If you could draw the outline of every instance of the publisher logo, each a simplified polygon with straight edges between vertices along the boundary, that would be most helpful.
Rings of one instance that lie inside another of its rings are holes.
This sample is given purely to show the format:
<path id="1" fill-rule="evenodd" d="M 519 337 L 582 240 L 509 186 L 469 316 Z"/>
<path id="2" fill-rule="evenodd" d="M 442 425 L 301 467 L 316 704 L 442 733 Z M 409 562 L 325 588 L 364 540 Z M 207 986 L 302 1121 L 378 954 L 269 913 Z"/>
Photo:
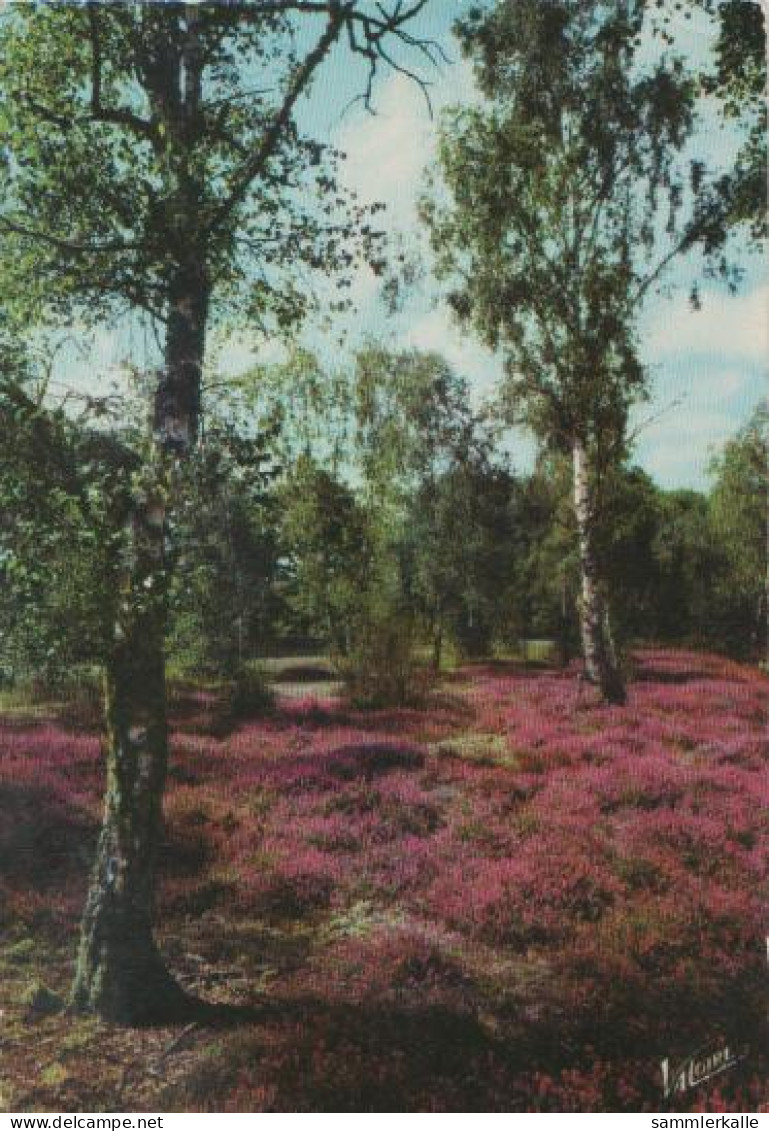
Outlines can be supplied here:
<path id="1" fill-rule="evenodd" d="M 684 1059 L 676 1063 L 667 1058 L 661 1062 L 664 1098 L 683 1093 L 732 1068 L 745 1057 L 745 1050 L 720 1042 L 711 1042 Z"/>

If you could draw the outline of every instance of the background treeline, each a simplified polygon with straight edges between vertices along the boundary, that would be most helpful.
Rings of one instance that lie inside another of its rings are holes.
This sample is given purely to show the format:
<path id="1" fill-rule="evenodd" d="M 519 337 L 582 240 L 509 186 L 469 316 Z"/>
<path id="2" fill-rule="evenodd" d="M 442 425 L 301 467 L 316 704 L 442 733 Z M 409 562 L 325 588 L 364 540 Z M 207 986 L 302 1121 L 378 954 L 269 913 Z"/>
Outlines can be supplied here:
<path id="1" fill-rule="evenodd" d="M 166 543 L 174 564 L 168 654 L 176 670 L 228 678 L 261 657 L 325 652 L 334 659 L 359 702 L 402 701 L 419 692 L 419 672 L 463 658 L 526 653 L 526 641 L 549 641 L 564 663 L 578 653 L 579 562 L 568 458 L 543 450 L 531 472 L 516 471 L 515 438 L 488 412 L 473 408 L 467 383 L 440 356 L 412 351 L 394 353 L 372 344 L 338 372 L 329 372 L 315 356 L 296 350 L 284 363 L 258 367 L 241 378 L 206 414 L 205 438 L 184 470 L 184 493 Z M 609 583 L 612 621 L 619 644 L 649 641 L 692 644 L 755 660 L 766 648 L 767 411 L 759 409 L 712 461 L 710 493 L 663 489 L 641 468 L 625 463 L 597 482 L 601 565 Z M 115 493 L 115 484 L 84 501 L 55 486 L 61 470 L 46 467 L 47 437 L 24 432 L 39 425 L 19 418 L 17 436 L 6 447 L 0 471 L 18 495 L 14 518 L 2 527 L 0 618 L 3 678 L 8 682 L 33 675 L 51 685 L 67 677 L 74 665 L 99 663 L 109 642 L 111 602 L 107 594 L 120 567 L 121 549 L 113 517 L 98 511 Z M 115 478 L 109 451 L 121 429 L 78 434 L 63 412 L 57 425 L 73 446 L 72 462 L 90 458 L 104 481 Z M 123 428 L 125 441 L 141 442 Z"/>

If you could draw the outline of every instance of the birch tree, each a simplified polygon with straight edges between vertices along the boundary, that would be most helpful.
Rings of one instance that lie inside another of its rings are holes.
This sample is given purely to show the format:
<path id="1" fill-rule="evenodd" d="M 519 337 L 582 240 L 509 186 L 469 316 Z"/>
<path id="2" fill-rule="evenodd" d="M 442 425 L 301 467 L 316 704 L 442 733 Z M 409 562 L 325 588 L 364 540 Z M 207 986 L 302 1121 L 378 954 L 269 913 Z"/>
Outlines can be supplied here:
<path id="1" fill-rule="evenodd" d="M 313 302 L 313 290 L 302 281 L 314 269 L 334 275 L 344 288 L 358 252 L 377 258 L 370 218 L 338 189 L 334 148 L 302 131 L 299 110 L 335 51 L 361 62 L 362 99 L 369 102 L 379 66 L 399 68 L 411 48 L 432 58 L 432 48 L 414 37 L 411 24 L 428 0 L 377 4 L 362 0 L 246 0 L 234 3 L 51 3 L 13 6 L 0 19 L 0 233 L 3 255 L 3 298 L 29 317 L 98 320 L 120 311 L 143 312 L 157 333 L 163 362 L 153 380 L 151 424 L 143 450 L 125 459 L 119 513 L 123 544 L 116 575 L 112 637 L 106 652 L 107 787 L 103 825 L 82 927 L 73 998 L 74 1006 L 128 1024 L 179 1013 L 185 998 L 164 965 L 153 936 L 154 877 L 168 754 L 164 661 L 169 563 L 165 548 L 176 499 L 175 470 L 199 441 L 202 406 L 202 373 L 208 332 L 214 318 L 233 308 L 268 331 L 301 320 Z M 4 379 L 3 396 L 6 410 L 19 390 Z M 24 411 L 40 417 L 40 406 L 25 404 Z"/>
<path id="2" fill-rule="evenodd" d="M 600 551 L 601 483 L 607 469 L 617 465 L 626 453 L 630 407 L 647 393 L 647 378 L 639 358 L 635 325 L 645 297 L 677 256 L 720 235 L 722 218 L 714 198 L 680 156 L 694 124 L 696 89 L 682 60 L 669 53 L 646 62 L 642 57 L 650 6 L 642 0 L 610 0 L 586 5 L 578 0 L 503 0 L 474 11 L 455 28 L 463 50 L 472 63 L 483 102 L 447 111 L 442 119 L 437 166 L 422 208 L 451 307 L 504 361 L 503 405 L 509 418 L 529 424 L 551 450 L 570 454 L 580 565 L 579 613 L 586 671 L 609 702 L 622 703 L 626 692 L 611 633 L 607 573 Z"/>

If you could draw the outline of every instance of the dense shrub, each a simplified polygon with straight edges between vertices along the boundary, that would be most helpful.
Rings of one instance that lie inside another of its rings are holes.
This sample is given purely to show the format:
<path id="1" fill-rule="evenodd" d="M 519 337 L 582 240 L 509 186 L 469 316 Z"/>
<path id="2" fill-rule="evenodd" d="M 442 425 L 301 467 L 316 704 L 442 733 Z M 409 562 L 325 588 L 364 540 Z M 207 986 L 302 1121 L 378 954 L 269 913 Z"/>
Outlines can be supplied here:
<path id="1" fill-rule="evenodd" d="M 228 685 L 226 696 L 226 706 L 229 716 L 236 721 L 260 716 L 268 713 L 274 708 L 275 702 L 274 695 L 263 672 L 253 666 L 242 666 Z"/>
<path id="2" fill-rule="evenodd" d="M 352 645 L 347 653 L 336 657 L 336 663 L 342 677 L 347 697 L 351 704 L 360 708 L 378 708 L 399 707 L 417 704 L 423 701 L 432 683 L 431 673 L 415 657 L 416 634 L 413 620 L 405 614 L 384 609 L 366 614 L 359 618 L 355 630 Z"/>

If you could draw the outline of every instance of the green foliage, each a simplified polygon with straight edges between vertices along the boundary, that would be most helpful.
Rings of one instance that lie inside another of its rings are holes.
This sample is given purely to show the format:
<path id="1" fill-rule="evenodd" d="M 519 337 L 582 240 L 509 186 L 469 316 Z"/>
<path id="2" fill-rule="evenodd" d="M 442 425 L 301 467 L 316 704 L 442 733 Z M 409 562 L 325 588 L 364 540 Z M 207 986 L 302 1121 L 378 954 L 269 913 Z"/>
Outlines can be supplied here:
<path id="1" fill-rule="evenodd" d="M 423 689 L 414 655 L 417 627 L 414 614 L 403 594 L 401 573 L 393 544 L 396 532 L 389 527 L 386 536 L 371 511 L 364 507 L 350 488 L 304 458 L 281 488 L 282 538 L 290 559 L 290 601 L 310 633 L 327 641 L 351 702 L 360 707 L 394 706 L 417 701 Z"/>
<path id="2" fill-rule="evenodd" d="M 767 178 L 766 45 L 765 11 L 760 11 L 757 4 L 744 0 L 740 3 L 724 4 L 722 30 L 719 46 L 719 81 L 729 92 L 726 103 L 727 113 L 732 113 L 735 106 L 743 107 L 747 104 L 752 110 L 753 120 L 748 127 L 748 137 L 737 159 L 731 218 L 738 223 L 748 223 L 753 237 L 765 239 L 767 234 L 766 190 Z"/>
<path id="3" fill-rule="evenodd" d="M 657 574 L 654 547 L 659 525 L 659 503 L 663 494 L 646 473 L 638 467 L 614 468 L 605 475 L 599 489 L 600 516 L 597 543 L 612 598 L 612 621 L 615 632 L 620 639 L 637 638 L 646 639 L 657 634 L 654 625 L 655 582 Z"/>
<path id="4" fill-rule="evenodd" d="M 605 542 L 614 538 L 602 492 L 606 478 L 618 472 L 629 451 L 628 420 L 632 405 L 647 395 L 647 380 L 635 335 L 643 300 L 675 258 L 698 245 L 716 247 L 723 231 L 723 203 L 697 185 L 683 156 L 695 122 L 696 83 L 682 60 L 670 52 L 646 59 L 642 48 L 650 25 L 648 0 L 606 0 L 588 5 L 566 0 L 502 0 L 493 6 L 474 6 L 454 29 L 471 64 L 484 102 L 445 111 L 441 125 L 437 167 L 422 205 L 440 277 L 448 283 L 448 300 L 458 317 L 504 359 L 502 408 L 507 421 L 528 424 L 551 453 L 572 453 L 580 571 L 579 612 L 586 671 L 609 703 L 624 703 L 625 691 L 610 626 L 611 591 Z"/>
<path id="5" fill-rule="evenodd" d="M 714 593 L 722 555 L 709 519 L 708 500 L 702 494 L 689 490 L 677 490 L 660 494 L 658 502 L 658 522 L 653 548 L 656 565 L 656 615 L 652 625 L 660 638 L 670 640 L 708 640 L 714 638 L 713 628 L 715 612 Z"/>
<path id="6" fill-rule="evenodd" d="M 399 577 L 400 600 L 432 636 L 438 661 L 443 636 L 469 654 L 489 650 L 493 627 L 500 630 L 510 619 L 500 613 L 512 578 L 510 563 L 512 553 L 508 508 L 511 482 L 503 470 L 494 468 L 491 454 L 495 438 L 484 419 L 472 408 L 469 385 L 440 355 L 412 350 L 394 352 L 372 343 L 357 355 L 354 374 L 356 466 L 380 564 L 390 560 Z"/>
<path id="7" fill-rule="evenodd" d="M 176 662 L 198 673 L 226 675 L 238 672 L 247 657 L 268 647 L 274 619 L 279 551 L 269 468 L 265 448 L 270 438 L 250 435 L 241 422 L 226 414 L 210 420 L 204 441 L 180 470 L 176 512 L 169 534 L 174 566 L 170 592 L 170 652 Z"/>
<path id="8" fill-rule="evenodd" d="M 686 247 L 696 239 L 694 229 L 674 237 L 684 193 L 683 171 L 676 160 L 692 126 L 694 88 L 679 60 L 660 58 L 653 66 L 641 66 L 637 55 L 647 6 L 640 2 L 584 5 L 517 0 L 474 11 L 456 27 L 464 53 L 472 60 L 485 105 L 455 108 L 443 116 L 439 148 L 439 169 L 422 209 L 431 234 L 440 276 L 451 281 L 451 305 L 491 347 L 502 347 L 506 365 L 506 395 L 509 414 L 528 423 L 554 447 L 567 448 L 576 434 L 590 448 L 592 461 L 608 464 L 623 454 L 628 407 L 645 392 L 645 377 L 637 355 L 634 327 L 639 305 L 676 238 Z M 660 233 L 659 210 L 668 199 L 671 235 Z"/>
<path id="9" fill-rule="evenodd" d="M 730 125 L 739 129 L 742 143 L 732 170 L 720 180 L 719 188 L 724 203 L 724 237 L 733 227 L 746 227 L 755 241 L 764 240 L 767 234 L 766 188 L 767 182 L 767 151 L 766 64 L 767 52 L 766 12 L 756 0 L 695 0 L 696 4 L 711 13 L 716 22 L 715 65 L 707 70 L 701 79 L 704 92 L 719 99 L 723 116 Z"/>
<path id="10" fill-rule="evenodd" d="M 576 649 L 578 638 L 576 606 L 579 583 L 579 565 L 576 547 L 576 524 L 571 499 L 571 469 L 565 457 L 541 458 L 526 485 L 521 520 L 526 549 L 518 574 L 519 598 L 526 610 L 525 634 L 558 639 L 565 658 Z M 653 547 L 659 524 L 659 502 L 664 494 L 640 468 L 624 466 L 605 469 L 595 488 L 595 548 L 602 576 L 606 577 L 612 598 L 612 623 L 619 640 L 655 638 L 658 570 Z"/>
<path id="11" fill-rule="evenodd" d="M 256 365 L 238 379 L 231 390 L 231 396 L 237 400 L 243 412 L 271 437 L 270 450 L 277 471 L 291 469 L 303 456 L 336 475 L 350 458 L 353 422 L 351 384 L 348 370 L 324 368 L 317 356 L 308 350 L 293 345 L 284 362 Z"/>
<path id="12" fill-rule="evenodd" d="M 375 667 L 376 647 L 404 659 L 393 666 L 409 670 L 409 638 L 430 633 L 437 667 L 444 639 L 473 656 L 489 650 L 492 635 L 510 621 L 502 611 L 512 578 L 509 510 L 511 481 L 505 472 L 492 466 L 491 452 L 494 440 L 484 419 L 472 408 L 468 383 L 437 354 L 414 351 L 393 352 L 373 344 L 357 355 L 354 375 L 356 460 L 380 569 L 389 569 L 390 588 L 400 593 L 391 613 L 394 639 L 388 643 L 387 617 L 373 617 L 373 628 L 366 636 L 366 647 Z M 399 615 L 397 603 L 408 612 L 408 620 Z"/>
<path id="13" fill-rule="evenodd" d="M 766 642 L 767 600 L 769 517 L 769 412 L 765 405 L 758 408 L 750 420 L 725 447 L 713 466 L 715 482 L 711 498 L 711 522 L 714 539 L 723 554 L 724 564 L 717 591 L 719 601 L 724 609 L 723 630 L 726 641 L 740 653 L 755 651 L 761 641 Z"/>
<path id="14" fill-rule="evenodd" d="M 364 14 L 356 2 L 341 6 L 331 0 L 305 9 L 303 5 L 61 4 L 12 8 L 0 19 L 0 128 L 5 146 L 0 164 L 3 315 L 23 325 L 42 318 L 95 321 L 118 311 L 143 311 L 163 335 L 164 377 L 154 375 L 155 427 L 164 448 L 184 447 L 199 434 L 201 372 L 207 331 L 213 319 L 233 311 L 260 328 L 295 325 L 315 302 L 307 270 L 334 275 L 340 287 L 339 300 L 325 304 L 324 313 L 338 309 L 360 256 L 379 265 L 379 240 L 367 212 L 342 190 L 337 177 L 339 153 L 298 129 L 295 112 L 338 40 L 363 57 L 370 69 L 368 93 L 378 65 L 391 65 L 387 44 L 400 38 L 418 50 L 421 43 L 404 29 L 422 5 Z M 50 602 L 59 599 L 68 622 L 80 617 L 82 641 L 73 641 L 77 655 L 101 650 L 105 628 L 114 626 L 116 572 L 125 556 L 120 515 L 98 516 L 123 492 L 118 508 L 130 509 L 133 473 L 148 451 L 139 449 L 121 489 L 86 473 L 87 454 L 70 459 L 76 440 L 60 414 L 47 415 L 21 395 L 26 431 L 16 448 L 30 458 L 24 499 L 8 498 L 9 530 L 1 567 L 15 586 L 7 605 L 42 610 L 37 657 L 41 660 L 64 635 Z M 176 596 L 211 596 L 228 569 L 214 558 L 223 523 L 212 520 L 212 530 L 196 538 L 206 560 L 193 567 L 194 585 L 176 585 Z M 80 593 L 103 611 L 91 640 L 89 610 L 77 604 Z M 180 476 L 168 481 L 164 509 L 172 517 L 175 489 L 185 490 Z M 178 616 L 193 624 L 197 611 L 182 607 Z M 250 551 L 267 541 L 249 530 Z M 241 533 L 250 522 L 233 503 Z M 57 588 L 49 583 L 58 572 L 68 580 Z M 134 586 L 137 601 L 151 599 Z"/>
<path id="15" fill-rule="evenodd" d="M 562 660 L 566 660 L 577 650 L 579 635 L 576 619 L 576 602 L 579 583 L 579 566 L 576 541 L 576 526 L 571 496 L 571 466 L 564 457 L 541 454 L 532 474 L 522 485 L 522 496 L 519 506 L 519 525 L 525 537 L 516 570 L 516 597 L 521 613 L 521 636 L 559 640 Z"/>
<path id="16" fill-rule="evenodd" d="M 483 454 L 476 452 L 450 466 L 440 477 L 425 479 L 413 496 L 403 535 L 407 580 L 411 596 L 431 630 L 438 660 L 443 635 L 462 656 L 489 655 L 494 642 L 518 636 L 523 614 L 515 585 L 525 531 L 520 526 L 520 487 L 506 468 L 494 466 Z"/>
<path id="17" fill-rule="evenodd" d="M 600 484 L 597 547 L 611 589 L 613 621 L 621 640 L 696 644 L 742 657 L 754 654 L 765 635 L 766 505 L 765 414 L 759 410 L 714 462 L 715 483 L 710 496 L 688 489 L 662 490 L 640 468 L 623 466 L 605 474 Z M 568 649 L 575 645 L 575 599 L 578 587 L 574 518 L 570 503 L 569 469 L 565 460 L 543 459 L 523 487 L 525 504 L 520 522 L 525 542 L 517 557 L 514 599 L 525 611 L 523 634 L 559 639 L 565 631 Z"/>
<path id="18" fill-rule="evenodd" d="M 362 596 L 370 586 L 373 557 L 372 537 L 367 517 L 350 488 L 308 459 L 302 458 L 281 487 L 278 503 L 282 544 L 290 559 L 287 599 L 311 632 L 329 641 L 334 651 L 343 655 L 351 646 L 353 627 Z"/>
<path id="19" fill-rule="evenodd" d="M 428 671 L 416 656 L 417 627 L 413 614 L 389 593 L 375 591 L 363 595 L 357 609 L 350 646 L 347 652 L 336 657 L 336 663 L 344 684 L 347 697 L 354 706 L 365 709 L 379 709 L 415 705 L 422 702 L 432 682 Z"/>
<path id="20" fill-rule="evenodd" d="M 2 628 L 2 666 L 19 675 L 33 670 L 53 680 L 73 663 L 101 658 L 114 619 L 116 578 L 124 548 L 123 523 L 132 489 L 135 459 L 118 434 L 110 435 L 87 428 L 78 428 L 63 411 L 48 412 L 40 403 L 34 368 L 27 368 L 17 355 L 16 363 L 7 365 L 0 381 L 0 418 L 5 439 L 0 454 L 0 576 L 0 624 Z"/>
<path id="21" fill-rule="evenodd" d="M 416 489 L 420 483 L 433 479 L 479 442 L 479 421 L 471 409 L 469 384 L 439 354 L 415 350 L 393 351 L 372 343 L 356 355 L 353 378 L 354 414 L 354 446 L 357 469 L 364 483 L 367 501 L 390 520 L 397 518 L 404 496 Z"/>
<path id="22" fill-rule="evenodd" d="M 762 587 L 766 568 L 766 527 L 768 508 L 769 478 L 767 468 L 767 450 L 769 422 L 769 412 L 766 407 L 760 407 L 751 419 L 725 447 L 712 466 L 715 482 L 712 498 L 713 519 L 720 533 L 720 541 L 728 548 L 732 584 L 747 595 L 756 596 Z"/>
<path id="23" fill-rule="evenodd" d="M 226 704 L 229 717 L 234 720 L 245 720 L 270 713 L 274 708 L 275 700 L 264 673 L 252 664 L 242 666 L 236 673 L 227 691 Z"/>
<path id="24" fill-rule="evenodd" d="M 306 17 L 289 10 L 264 13 L 255 5 L 99 5 L 55 4 L 12 9 L 0 26 L 0 124 L 9 156 L 2 168 L 3 203 L 0 224 L 9 252 L 5 284 L 46 309 L 65 313 L 73 303 L 89 319 L 109 310 L 140 307 L 158 319 L 165 315 L 174 266 L 188 266 L 220 310 L 234 307 L 260 324 L 286 326 L 299 320 L 313 303 L 311 288 L 303 286 L 297 266 L 337 271 L 343 287 L 358 251 L 376 258 L 376 238 L 361 208 L 345 197 L 337 179 L 338 154 L 329 146 L 299 133 L 291 113 L 346 26 L 342 19 L 317 24 L 318 46 L 307 46 Z"/>

